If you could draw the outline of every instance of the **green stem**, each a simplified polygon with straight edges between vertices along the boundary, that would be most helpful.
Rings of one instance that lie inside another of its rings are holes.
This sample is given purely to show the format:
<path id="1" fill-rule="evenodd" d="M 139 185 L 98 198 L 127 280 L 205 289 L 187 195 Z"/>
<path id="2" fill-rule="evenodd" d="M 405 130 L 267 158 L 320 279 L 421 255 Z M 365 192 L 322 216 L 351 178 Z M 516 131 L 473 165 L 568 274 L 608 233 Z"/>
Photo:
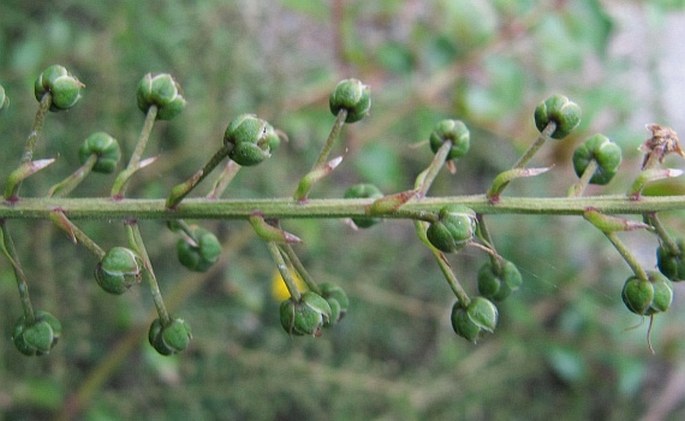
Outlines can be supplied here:
<path id="1" fill-rule="evenodd" d="M 581 196 L 589 184 L 592 177 L 595 173 L 599 166 L 598 162 L 593 159 L 588 164 L 588 165 L 578 181 L 569 189 L 568 196 L 571 197 L 577 197 Z"/>
<path id="2" fill-rule="evenodd" d="M 167 199 L 167 207 L 171 209 L 176 207 L 198 184 L 208 176 L 211 172 L 228 154 L 231 150 L 226 146 L 224 146 L 216 152 L 205 165 L 202 169 L 197 172 L 186 181 L 173 187 Z"/>
<path id="3" fill-rule="evenodd" d="M 33 153 L 36 144 L 40 137 L 44 124 L 45 118 L 49 110 L 52 103 L 52 95 L 47 91 L 40 100 L 39 107 L 34 118 L 33 124 L 25 145 L 25 149 L 20 163 L 30 162 L 33 158 Z"/>
<path id="4" fill-rule="evenodd" d="M 242 167 L 233 160 L 228 160 L 222 172 L 213 185 L 212 188 L 206 197 L 209 199 L 218 199 L 224 192 L 230 183 L 237 174 Z"/>
<path id="5" fill-rule="evenodd" d="M 644 269 L 638 262 L 634 255 L 630 251 L 618 237 L 615 232 L 604 232 L 604 233 L 608 239 L 630 267 L 635 275 L 641 280 L 648 282 L 648 277 Z"/>
<path id="6" fill-rule="evenodd" d="M 530 146 L 513 166 L 512 169 L 519 168 L 524 168 L 527 164 L 532 158 L 539 150 L 550 136 L 556 129 L 556 122 L 550 121 L 543 130 L 538 137 L 534 143 Z"/>
<path id="7" fill-rule="evenodd" d="M 317 160 L 311 170 L 313 170 L 324 165 L 327 161 L 334 144 L 338 137 L 347 117 L 348 112 L 344 109 L 341 109 L 338 113 L 335 120 L 328 137 L 323 147 Z"/>
<path id="8" fill-rule="evenodd" d="M 94 154 L 91 154 L 85 163 L 69 176 L 60 182 L 51 187 L 48 192 L 48 197 L 62 197 L 66 196 L 84 180 L 86 176 L 90 173 L 97 162 L 98 156 Z"/>
<path id="9" fill-rule="evenodd" d="M 280 246 L 280 248 L 283 252 L 294 268 L 298 273 L 307 286 L 309 290 L 320 295 L 321 291 L 317 284 L 306 269 L 290 244 L 285 244 Z"/>
<path id="10" fill-rule="evenodd" d="M 110 198 L 25 198 L 15 203 L 0 203 L 0 219 L 47 219 L 54 208 L 61 208 L 72 220 L 85 219 L 96 219 L 105 220 L 130 218 L 164 220 L 187 219 L 248 219 L 258 210 L 266 219 L 328 219 L 370 216 L 366 209 L 377 200 L 372 198 L 336 199 L 311 199 L 301 205 L 288 198 L 249 199 L 225 199 L 213 200 L 202 198 L 185 199 L 182 207 L 171 211 L 165 207 L 165 199 L 124 199 L 116 202 Z M 402 205 L 401 211 L 437 213 L 445 205 L 461 205 L 469 207 L 479 214 L 504 215 L 510 214 L 543 215 L 567 215 L 582 216 L 588 208 L 610 215 L 640 215 L 650 212 L 685 210 L 685 196 L 644 196 L 638 202 L 623 195 L 609 195 L 571 198 L 565 197 L 502 197 L 496 205 L 491 204 L 485 194 L 460 196 L 426 197 L 418 201 L 410 201 Z M 405 214 L 401 212 L 373 213 L 374 217 L 393 219 L 405 219 Z"/>
<path id="11" fill-rule="evenodd" d="M 677 242 L 673 238 L 667 231 L 661 222 L 660 219 L 656 213 L 650 213 L 645 215 L 647 221 L 655 230 L 660 239 L 661 243 L 663 244 L 671 255 L 677 256 L 681 255 L 682 252 L 678 246 Z"/>
<path id="12" fill-rule="evenodd" d="M 154 304 L 163 327 L 166 326 L 171 322 L 171 318 L 167 310 L 150 260 L 141 235 L 139 227 L 136 221 L 128 221 L 127 225 L 129 236 L 129 242 L 131 246 L 140 256 L 146 269 L 146 278 L 148 279 L 150 288 L 153 298 Z"/>
<path id="13" fill-rule="evenodd" d="M 461 304 L 465 308 L 469 305 L 470 301 L 468 295 L 458 280 L 447 260 L 444 254 L 438 250 L 432 248 L 432 252 L 448 284 Z"/>
<path id="14" fill-rule="evenodd" d="M 83 231 L 77 226 L 70 221 L 61 209 L 54 209 L 52 214 L 57 217 L 51 218 L 54 224 L 61 229 L 71 238 L 79 242 L 98 258 L 99 261 L 106 255 L 105 251 Z"/>
<path id="15" fill-rule="evenodd" d="M 438 173 L 445 163 L 448 155 L 452 146 L 452 142 L 444 142 L 435 154 L 432 161 L 426 169 L 417 179 L 421 177 L 421 182 L 418 188 L 417 198 L 422 198 L 426 195 Z"/>
<path id="16" fill-rule="evenodd" d="M 26 320 L 30 325 L 35 319 L 35 313 L 30 298 L 27 278 L 20 264 L 14 243 L 10 234 L 7 229 L 6 223 L 3 219 L 0 223 L 0 233 L 2 236 L 2 250 L 8 259 L 14 271 L 20 298 L 23 310 L 23 314 Z"/>
<path id="17" fill-rule="evenodd" d="M 132 154 L 127 167 L 118 174 L 113 184 L 111 196 L 117 198 L 124 198 L 126 188 L 132 174 L 139 169 L 141 160 L 157 116 L 158 109 L 156 105 L 151 105 L 147 111 L 143 127 L 141 130 L 136 146 Z"/>
<path id="18" fill-rule="evenodd" d="M 273 259 L 293 300 L 298 301 L 301 299 L 301 295 L 297 287 L 294 279 L 276 243 L 272 241 L 267 241 L 266 244 L 269 251 Z"/>

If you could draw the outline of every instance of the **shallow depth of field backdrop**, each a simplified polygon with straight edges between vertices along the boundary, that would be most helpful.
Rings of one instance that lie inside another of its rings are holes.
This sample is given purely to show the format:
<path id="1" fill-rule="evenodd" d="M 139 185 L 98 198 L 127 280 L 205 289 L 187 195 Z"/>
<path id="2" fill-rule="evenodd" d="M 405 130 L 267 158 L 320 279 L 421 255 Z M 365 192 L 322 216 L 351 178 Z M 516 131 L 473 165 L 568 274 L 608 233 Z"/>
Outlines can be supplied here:
<path id="1" fill-rule="evenodd" d="M 684 288 L 674 285 L 675 301 L 670 311 L 657 317 L 653 337 L 656 354 L 648 352 L 645 325 L 621 303 L 620 290 L 630 270 L 604 237 L 579 217 L 490 216 L 490 229 L 500 253 L 520 266 L 525 285 L 500 307 L 500 326 L 476 346 L 455 335 L 448 320 L 454 298 L 429 252 L 418 240 L 410 221 L 390 221 L 356 233 L 338 220 L 284 221 L 284 226 L 304 238 L 298 252 L 315 278 L 340 283 L 352 298 L 347 318 L 319 338 L 290 338 L 281 328 L 271 286 L 275 268 L 263 244 L 243 221 L 203 221 L 225 244 L 220 264 L 207 274 L 190 273 L 174 259 L 176 237 L 159 220 L 140 223 L 161 287 L 174 313 L 190 323 L 195 337 L 188 351 L 172 358 L 157 355 L 146 341 L 153 308 L 147 288 L 135 288 L 122 296 L 110 296 L 98 288 L 92 276 L 95 260 L 45 222 L 12 222 L 36 304 L 58 316 L 65 329 L 59 344 L 49 356 L 26 359 L 11 344 L 11 328 L 21 309 L 10 264 L 0 261 L 0 418 L 167 419 L 542 419 L 561 414 L 567 419 L 685 416 Z M 685 133 L 682 69 L 683 2 L 411 0 L 337 0 L 113 2 L 4 0 L 0 9 L 0 79 L 13 103 L 0 118 L 0 177 L 5 178 L 18 161 L 37 105 L 32 90 L 34 78 L 49 64 L 63 64 L 87 85 L 82 101 L 70 112 L 50 115 L 36 156 L 59 157 L 58 163 L 25 184 L 23 195 L 38 195 L 77 166 L 76 148 L 91 132 L 105 130 L 120 140 L 127 158 L 144 119 L 135 102 L 135 86 L 146 72 L 169 72 L 180 82 L 189 105 L 177 119 L 156 126 L 147 155 L 160 155 L 159 161 L 135 177 L 128 196 L 164 198 L 170 187 L 188 177 L 217 149 L 228 122 L 242 112 L 256 112 L 290 137 L 268 162 L 241 172 L 225 194 L 226 198 L 288 196 L 313 162 L 333 120 L 326 97 L 339 79 L 355 76 L 371 86 L 373 101 L 371 116 L 345 128 L 336 153 L 348 148 L 343 165 L 314 189 L 312 197 L 340 197 L 350 184 L 370 180 L 387 193 L 407 189 L 432 157 L 428 145 L 414 148 L 441 118 L 462 118 L 471 129 L 472 149 L 453 177 L 443 170 L 430 195 L 482 194 L 498 171 L 506 169 L 535 137 L 532 108 L 552 92 L 566 94 L 583 108 L 583 123 L 570 139 L 549 145 L 534 163 L 556 167 L 542 177 L 514 182 L 506 194 L 561 196 L 576 178 L 568 163 L 574 146 L 597 131 L 615 140 L 625 151 L 621 172 L 609 186 L 587 194 L 624 192 L 641 165 L 638 146 L 649 136 L 644 124 L 656 122 Z M 468 291 L 475 291 L 475 275 L 486 256 L 470 249 L 450 259 Z M 109 246 L 126 241 L 120 221 L 88 221 L 81 226 L 99 242 Z M 621 233 L 647 268 L 655 265 L 653 236 Z M 73 195 L 107 195 L 113 178 L 93 175 Z M 659 185 L 656 192 L 684 194 L 682 180 Z M 685 235 L 685 222 L 670 213 L 669 226 Z M 670 167 L 683 168 L 684 162 L 669 157 Z"/>

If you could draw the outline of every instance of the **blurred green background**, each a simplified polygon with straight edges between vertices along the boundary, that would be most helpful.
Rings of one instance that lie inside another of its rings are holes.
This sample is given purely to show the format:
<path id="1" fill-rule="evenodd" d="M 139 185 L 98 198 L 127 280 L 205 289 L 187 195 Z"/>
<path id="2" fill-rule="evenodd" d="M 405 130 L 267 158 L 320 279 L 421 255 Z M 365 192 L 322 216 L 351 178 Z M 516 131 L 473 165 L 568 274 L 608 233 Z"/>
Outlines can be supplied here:
<path id="1" fill-rule="evenodd" d="M 306 241 L 296 249 L 314 277 L 339 283 L 351 295 L 351 308 L 343 322 L 317 339 L 288 337 L 280 326 L 271 287 L 274 268 L 264 246 L 242 221 L 203 221 L 225 243 L 221 263 L 207 274 L 190 274 L 173 258 L 176 238 L 160 221 L 142 221 L 142 229 L 162 290 L 174 314 L 190 322 L 195 336 L 189 351 L 175 357 L 160 357 L 146 342 L 153 307 L 147 288 L 135 288 L 119 298 L 102 293 L 93 280 L 94 259 L 45 222 L 10 222 L 37 307 L 54 313 L 65 327 L 61 341 L 49 356 L 29 359 L 17 353 L 10 339 L 12 326 L 21 313 L 13 274 L 7 261 L 0 264 L 0 413 L 4 419 L 199 419 L 470 419 L 677 419 L 685 416 L 685 347 L 680 284 L 671 311 L 657 318 L 653 330 L 654 356 L 646 345 L 647 324 L 624 309 L 619 293 L 629 269 L 598 231 L 576 218 L 513 215 L 488 218 L 498 251 L 518 265 L 524 277 L 524 287 L 501 306 L 498 330 L 475 346 L 454 335 L 448 319 L 454 298 L 428 251 L 417 240 L 411 223 L 393 220 L 357 233 L 339 221 L 284 221 L 285 227 Z M 144 120 L 135 103 L 135 86 L 146 72 L 169 72 L 180 82 L 189 106 L 176 120 L 157 123 L 147 155 L 160 155 L 159 161 L 135 177 L 128 196 L 164 198 L 170 187 L 192 174 L 218 148 L 228 121 L 240 113 L 256 112 L 290 137 L 268 162 L 242 171 L 225 194 L 233 198 L 288 196 L 313 162 L 334 118 L 327 110 L 327 96 L 339 79 L 356 76 L 372 87 L 373 103 L 371 117 L 345 128 L 336 154 L 346 153 L 342 166 L 312 192 L 314 197 L 340 197 L 349 184 L 371 180 L 387 193 L 407 189 L 432 156 L 424 141 L 439 118 L 462 118 L 471 129 L 472 149 L 454 176 L 442 173 L 431 191 L 432 196 L 482 193 L 499 171 L 506 169 L 536 136 L 531 117 L 534 106 L 552 92 L 567 94 L 583 108 L 582 126 L 570 139 L 548 146 L 532 165 L 555 165 L 551 174 L 511 184 L 508 195 L 562 196 L 575 177 L 568 163 L 574 147 L 586 137 L 601 131 L 624 147 L 623 176 L 592 194 L 625 192 L 642 159 L 637 150 L 648 134 L 643 125 L 654 121 L 677 128 L 683 117 L 678 80 L 678 29 L 685 19 L 680 1 L 635 2 L 503 0 L 368 1 L 338 0 L 109 2 L 4 0 L 0 14 L 0 79 L 13 103 L 0 117 L 3 150 L 0 177 L 5 178 L 17 164 L 37 105 L 32 90 L 34 78 L 49 64 L 63 64 L 88 86 L 79 105 L 69 112 L 49 115 L 36 157 L 60 157 L 55 165 L 25 183 L 23 195 L 39 195 L 78 166 L 76 149 L 91 132 L 105 130 L 120 140 L 128 157 Z M 126 242 L 121 221 L 82 221 L 79 225 L 106 248 Z M 450 260 L 469 292 L 475 292 L 475 275 L 486 256 L 470 249 Z M 654 267 L 656 240 L 640 233 L 622 236 L 647 267 Z M 93 175 L 73 195 L 107 196 L 113 177 Z M 685 233 L 682 215 L 668 215 L 669 228 Z M 657 193 L 683 193 L 682 183 L 661 184 Z"/>

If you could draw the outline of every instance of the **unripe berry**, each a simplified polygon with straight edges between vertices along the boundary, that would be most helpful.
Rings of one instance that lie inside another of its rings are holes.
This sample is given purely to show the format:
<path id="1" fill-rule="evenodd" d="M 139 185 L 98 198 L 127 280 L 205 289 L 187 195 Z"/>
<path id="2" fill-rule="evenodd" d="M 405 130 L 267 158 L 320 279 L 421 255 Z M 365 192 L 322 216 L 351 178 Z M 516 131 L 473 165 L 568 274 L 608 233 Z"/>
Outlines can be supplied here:
<path id="1" fill-rule="evenodd" d="M 206 229 L 199 227 L 194 227 L 192 234 L 193 239 L 182 238 L 177 241 L 177 252 L 179 261 L 190 270 L 198 272 L 206 272 L 218 259 L 221 253 L 221 245 L 216 236 Z"/>
<path id="2" fill-rule="evenodd" d="M 356 122 L 364 118 L 369 112 L 371 104 L 370 91 L 369 87 L 363 84 L 360 80 L 354 79 L 347 79 L 339 82 L 329 98 L 329 105 L 332 113 L 337 116 L 341 109 L 347 110 L 347 116 L 345 122 L 350 123 Z"/>
<path id="3" fill-rule="evenodd" d="M 683 255 L 683 240 L 679 238 L 676 242 L 679 250 L 678 254 L 674 254 L 668 250 L 668 248 L 661 244 L 657 249 L 657 265 L 660 271 L 672 281 L 676 282 L 685 280 L 685 258 Z"/>
<path id="4" fill-rule="evenodd" d="M 282 302 L 280 306 L 280 318 L 281 324 L 285 331 L 291 334 L 300 336 L 304 335 L 321 336 L 321 329 L 330 322 L 332 311 L 327 301 L 319 295 L 310 291 L 306 291 L 301 297 L 300 301 L 296 301 L 291 298 Z"/>
<path id="5" fill-rule="evenodd" d="M 164 326 L 159 318 L 153 321 L 148 332 L 148 338 L 151 345 L 162 355 L 172 355 L 184 351 L 188 346 L 192 337 L 190 326 L 181 318 L 172 319 L 168 325 Z"/>
<path id="6" fill-rule="evenodd" d="M 47 68 L 39 75 L 34 84 L 34 93 L 37 100 L 41 101 L 44 95 L 49 92 L 52 96 L 50 111 L 57 111 L 66 110 L 73 107 L 77 103 L 81 96 L 80 91 L 84 86 L 76 77 L 70 74 L 63 66 L 57 65 L 52 65 Z"/>
<path id="7" fill-rule="evenodd" d="M 429 139 L 431 149 L 435 154 L 445 142 L 450 142 L 452 146 L 447 156 L 447 160 L 463 157 L 468 152 L 470 145 L 470 132 L 463 122 L 459 120 L 446 119 L 439 122 L 431 133 Z"/>
<path id="8" fill-rule="evenodd" d="M 569 100 L 566 96 L 560 95 L 554 95 L 541 102 L 536 108 L 534 113 L 535 125 L 541 133 L 550 122 L 554 122 L 557 125 L 555 129 L 550 136 L 555 139 L 562 139 L 572 132 L 576 128 L 580 122 L 581 111 L 579 106 L 575 103 Z"/>
<path id="9" fill-rule="evenodd" d="M 84 142 L 79 151 L 79 157 L 81 164 L 85 163 L 91 155 L 96 155 L 97 159 L 96 163 L 93 167 L 93 172 L 107 173 L 111 173 L 115 170 L 118 163 L 121 158 L 121 151 L 117 140 L 112 137 L 108 134 L 104 132 L 97 132 L 90 135 Z"/>
<path id="10" fill-rule="evenodd" d="M 107 292 L 118 295 L 123 293 L 129 289 L 132 285 L 141 281 L 142 275 L 142 262 L 140 258 L 136 253 L 129 249 L 124 247 L 114 247 L 109 250 L 98 264 L 95 271 L 95 277 L 98 284 Z"/>
<path id="11" fill-rule="evenodd" d="M 657 271 L 647 271 L 648 279 L 647 281 L 639 279 L 637 276 L 632 276 L 627 279 L 622 290 L 622 298 L 624 303 L 631 312 L 640 315 L 649 315 L 660 312 L 666 311 L 670 306 L 673 296 L 672 288 L 669 280 L 664 275 Z"/>
<path id="12" fill-rule="evenodd" d="M 36 311 L 34 322 L 29 324 L 24 316 L 19 319 L 14 326 L 12 338 L 15 345 L 20 352 L 27 356 L 42 355 L 49 353 L 57 343 L 62 331 L 61 323 L 50 313 L 43 311 Z"/>
<path id="13" fill-rule="evenodd" d="M 243 166 L 250 166 L 258 164 L 271 155 L 272 148 L 275 148 L 279 144 L 280 140 L 274 128 L 266 121 L 252 114 L 242 114 L 233 120 L 226 129 L 223 140 L 225 145 L 232 145 L 232 149 L 229 153 L 229 157 L 237 163 Z"/>
<path id="14" fill-rule="evenodd" d="M 620 147 L 606 137 L 600 134 L 596 134 L 590 138 L 575 150 L 573 156 L 573 163 L 576 174 L 581 177 L 591 161 L 596 161 L 598 166 L 594 174 L 591 178 L 589 182 L 593 184 L 603 185 L 608 184 L 617 172 L 622 160 L 622 152 Z"/>
<path id="15" fill-rule="evenodd" d="M 501 301 L 508 297 L 512 292 L 517 290 L 522 283 L 522 278 L 520 273 L 515 264 L 509 261 L 505 261 L 501 268 L 501 273 L 497 273 L 491 261 L 486 263 L 480 268 L 478 275 L 478 289 L 480 294 L 485 297 L 497 301 Z"/>
<path id="16" fill-rule="evenodd" d="M 344 198 L 379 198 L 383 196 L 383 193 L 375 185 L 366 183 L 361 183 L 352 186 L 347 189 L 344 194 Z M 367 228 L 381 221 L 379 218 L 365 217 L 355 217 L 351 219 L 358 228 Z"/>
<path id="17" fill-rule="evenodd" d="M 474 343 L 486 332 L 492 333 L 496 327 L 498 320 L 498 312 L 497 308 L 492 302 L 485 298 L 481 297 L 474 297 L 465 309 L 460 302 L 455 303 L 452 309 L 451 321 L 455 333 Z"/>
<path id="18" fill-rule="evenodd" d="M 180 85 L 175 81 L 171 75 L 165 73 L 154 75 L 148 72 L 139 83 L 137 89 L 136 94 L 138 106 L 144 113 L 147 113 L 150 106 L 154 105 L 158 108 L 157 119 L 164 120 L 170 120 L 182 112 L 185 107 L 186 102 L 180 92 Z"/>
<path id="19" fill-rule="evenodd" d="M 430 224 L 426 233 L 428 239 L 431 244 L 438 249 L 444 252 L 455 252 L 460 250 L 470 242 L 475 234 L 477 225 L 475 212 L 469 208 L 459 205 L 448 205 L 440 209 L 437 221 Z"/>
<path id="20" fill-rule="evenodd" d="M 321 296 L 327 301 L 331 308 L 332 312 L 330 323 L 334 323 L 337 322 L 345 316 L 349 306 L 349 298 L 343 289 L 337 285 L 327 282 L 322 282 L 319 286 L 321 292 Z"/>

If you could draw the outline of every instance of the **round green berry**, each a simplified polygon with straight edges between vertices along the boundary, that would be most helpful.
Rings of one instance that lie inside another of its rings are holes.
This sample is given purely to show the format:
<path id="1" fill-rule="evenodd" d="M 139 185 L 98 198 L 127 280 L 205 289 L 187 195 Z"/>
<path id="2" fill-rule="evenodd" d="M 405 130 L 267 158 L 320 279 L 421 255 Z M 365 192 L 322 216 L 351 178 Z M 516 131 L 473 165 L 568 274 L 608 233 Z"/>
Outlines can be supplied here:
<path id="1" fill-rule="evenodd" d="M 383 193 L 375 185 L 367 183 L 361 183 L 349 187 L 344 194 L 344 198 L 379 198 L 383 196 Z M 380 222 L 380 218 L 364 217 L 355 217 L 351 219 L 358 228 L 368 228 Z"/>
<path id="2" fill-rule="evenodd" d="M 597 168 L 594 173 L 589 182 L 593 184 L 604 185 L 610 182 L 617 172 L 622 160 L 622 155 L 621 148 L 606 137 L 600 134 L 596 134 L 590 138 L 575 150 L 573 156 L 573 161 L 574 169 L 579 178 L 582 176 L 589 164 L 594 160 L 597 164 Z"/>
<path id="3" fill-rule="evenodd" d="M 451 321 L 455 333 L 474 343 L 486 332 L 491 333 L 496 327 L 498 320 L 498 312 L 497 308 L 492 302 L 485 298 L 481 297 L 474 297 L 466 308 L 459 302 L 455 303 L 452 308 Z"/>
<path id="4" fill-rule="evenodd" d="M 192 337 L 190 326 L 183 319 L 177 318 L 171 320 L 165 327 L 158 317 L 151 324 L 148 334 L 149 343 L 162 355 L 166 356 L 178 353 L 184 351 L 188 346 Z"/>
<path id="5" fill-rule="evenodd" d="M 468 151 L 470 146 L 470 132 L 464 123 L 459 120 L 446 119 L 439 122 L 431 133 L 429 139 L 429 143 L 432 150 L 435 154 L 445 142 L 450 142 L 452 146 L 447 156 L 448 161 L 449 160 L 463 157 Z"/>
<path id="6" fill-rule="evenodd" d="M 329 102 L 330 110 L 336 117 L 342 109 L 346 110 L 347 114 L 345 122 L 352 123 L 359 121 L 368 115 L 371 105 L 370 88 L 357 79 L 347 79 L 339 82 L 329 97 Z"/>
<path id="7" fill-rule="evenodd" d="M 184 97 L 180 93 L 180 85 L 175 81 L 171 75 L 165 73 L 157 74 L 147 73 L 141 80 L 138 85 L 136 93 L 138 108 L 146 114 L 151 106 L 155 105 L 158 109 L 156 118 L 162 120 L 170 120 L 182 112 L 186 104 Z"/>
<path id="8" fill-rule="evenodd" d="M 98 285 L 107 292 L 118 295 L 123 293 L 129 289 L 133 284 L 140 282 L 142 275 L 142 262 L 140 258 L 136 253 L 129 249 L 124 247 L 114 247 L 108 250 L 96 267 L 95 276 Z"/>
<path id="9" fill-rule="evenodd" d="M 192 231 L 192 238 L 181 238 L 177 243 L 177 252 L 179 261 L 190 270 L 198 272 L 206 272 L 218 259 L 221 253 L 221 244 L 215 235 L 206 229 L 199 227 L 195 227 Z"/>
<path id="10" fill-rule="evenodd" d="M 58 319 L 49 313 L 44 311 L 36 311 L 34 319 L 32 323 L 28 323 L 24 315 L 15 323 L 13 331 L 12 339 L 17 349 L 25 355 L 31 356 L 48 354 L 53 349 L 61 335 L 62 327 Z"/>
<path id="11" fill-rule="evenodd" d="M 671 252 L 668 248 L 662 244 L 657 249 L 657 266 L 661 273 L 662 273 L 672 281 L 676 282 L 685 280 L 685 258 L 683 255 L 683 240 L 679 238 L 676 242 L 679 251 L 676 253 Z"/>
<path id="12" fill-rule="evenodd" d="M 672 286 L 668 278 L 658 271 L 647 271 L 648 280 L 644 280 L 640 279 L 636 276 L 632 276 L 627 279 L 622 290 L 622 298 L 627 308 L 632 312 L 639 315 L 649 315 L 660 312 L 666 311 L 670 306 L 673 296 Z"/>
<path id="13" fill-rule="evenodd" d="M 512 292 L 517 290 L 522 283 L 522 278 L 520 273 L 515 264 L 509 261 L 505 261 L 501 266 L 499 273 L 496 267 L 490 262 L 486 262 L 480 269 L 478 273 L 478 288 L 479 292 L 482 296 L 498 302 L 503 300 L 509 296 Z"/>
<path id="14" fill-rule="evenodd" d="M 39 75 L 34 84 L 34 90 L 35 98 L 40 102 L 46 93 L 51 93 L 51 102 L 50 111 L 56 111 L 67 110 L 75 106 L 81 96 L 81 89 L 85 86 L 76 77 L 70 74 L 64 66 L 56 65 L 52 65 L 47 68 Z"/>
<path id="15" fill-rule="evenodd" d="M 332 312 L 331 319 L 331 324 L 340 321 L 345 315 L 349 306 L 349 298 L 343 289 L 337 285 L 329 282 L 322 282 L 319 286 L 321 292 L 321 296 L 327 301 L 331 308 Z"/>
<path id="16" fill-rule="evenodd" d="M 326 325 L 330 323 L 332 310 L 327 301 L 319 295 L 310 291 L 303 293 L 300 300 L 296 301 L 291 298 L 282 302 L 280 306 L 280 318 L 281 324 L 285 331 L 291 334 L 300 336 L 305 335 L 320 336 L 322 328 Z"/>
<path id="17" fill-rule="evenodd" d="M 223 141 L 225 146 L 232 146 L 228 156 L 237 163 L 243 166 L 252 166 L 261 162 L 265 159 L 271 156 L 272 148 L 280 142 L 278 135 L 273 127 L 266 121 L 252 114 L 242 114 L 236 118 L 230 123 L 225 132 Z"/>
<path id="18" fill-rule="evenodd" d="M 121 151 L 117 140 L 105 132 L 97 132 L 90 135 L 84 142 L 79 151 L 79 157 L 81 164 L 85 163 L 91 155 L 97 155 L 97 160 L 92 170 L 101 173 L 111 173 L 115 170 L 118 163 L 121 158 Z"/>
<path id="19" fill-rule="evenodd" d="M 561 139 L 567 136 L 577 127 L 580 122 L 581 112 L 580 107 L 565 96 L 561 95 L 554 95 L 541 102 L 536 108 L 534 114 L 535 125 L 541 133 L 551 121 L 556 125 L 555 130 L 551 133 L 551 137 L 555 139 Z"/>
<path id="20" fill-rule="evenodd" d="M 476 231 L 477 224 L 475 212 L 469 208 L 459 205 L 449 205 L 443 207 L 439 212 L 437 221 L 430 223 L 426 233 L 428 239 L 431 244 L 438 249 L 444 252 L 456 252 L 466 246 L 472 239 Z"/>

